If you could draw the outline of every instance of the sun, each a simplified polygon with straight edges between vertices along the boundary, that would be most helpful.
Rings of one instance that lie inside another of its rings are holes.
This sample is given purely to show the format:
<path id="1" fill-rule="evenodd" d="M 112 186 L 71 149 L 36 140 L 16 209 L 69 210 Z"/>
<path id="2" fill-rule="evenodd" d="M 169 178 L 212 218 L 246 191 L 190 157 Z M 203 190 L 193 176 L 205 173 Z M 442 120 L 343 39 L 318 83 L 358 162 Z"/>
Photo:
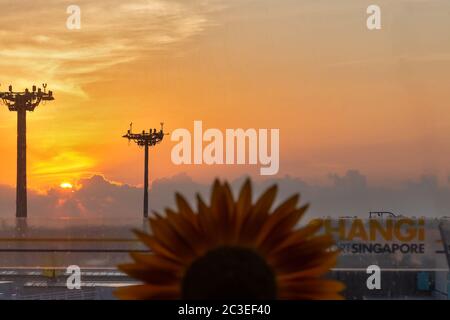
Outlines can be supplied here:
<path id="1" fill-rule="evenodd" d="M 60 185 L 61 188 L 64 189 L 73 189 L 73 185 L 71 183 L 67 182 L 62 182 Z"/>
<path id="2" fill-rule="evenodd" d="M 305 213 L 309 205 L 298 207 L 299 195 L 294 195 L 274 209 L 271 208 L 276 197 L 277 185 L 267 189 L 254 203 L 250 179 L 245 182 L 237 198 L 235 198 L 228 183 L 222 183 L 216 180 L 212 189 L 210 204 L 206 204 L 200 196 L 197 197 L 197 213 L 193 210 L 184 197 L 176 193 L 177 212 L 167 208 L 165 216 L 156 213 L 149 220 L 152 234 L 136 231 L 137 237 L 152 250 L 152 254 L 131 253 L 134 263 L 119 265 L 119 269 L 135 279 L 140 280 L 141 284 L 118 289 L 115 293 L 117 297 L 124 299 L 163 299 L 212 300 L 235 299 L 239 300 L 294 299 L 342 299 L 341 291 L 345 288 L 342 283 L 328 278 L 327 273 L 336 264 L 339 251 L 333 248 L 335 243 L 331 235 L 316 235 L 323 225 L 320 221 L 312 223 L 297 229 L 298 222 Z"/>

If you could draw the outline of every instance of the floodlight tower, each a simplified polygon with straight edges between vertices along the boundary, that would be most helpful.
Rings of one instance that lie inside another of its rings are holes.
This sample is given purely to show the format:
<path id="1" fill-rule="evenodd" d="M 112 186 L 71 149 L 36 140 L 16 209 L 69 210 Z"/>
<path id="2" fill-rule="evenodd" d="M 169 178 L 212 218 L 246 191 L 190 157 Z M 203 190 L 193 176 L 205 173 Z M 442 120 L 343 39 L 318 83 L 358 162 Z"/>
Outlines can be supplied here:
<path id="1" fill-rule="evenodd" d="M 10 111 L 17 112 L 17 172 L 16 213 L 16 217 L 21 218 L 27 218 L 27 186 L 26 163 L 26 111 L 34 111 L 37 106 L 43 101 L 49 101 L 54 100 L 52 91 L 46 91 L 47 84 L 43 84 L 43 90 L 33 85 L 31 93 L 27 88 L 22 92 L 14 92 L 10 84 L 8 92 L 0 92 L 0 98 Z"/>
<path id="2" fill-rule="evenodd" d="M 149 147 L 156 146 L 154 145 L 159 144 L 167 133 L 164 133 L 163 127 L 164 123 L 160 123 L 161 127 L 159 132 L 155 129 L 150 129 L 148 133 L 145 130 L 138 134 L 132 132 L 132 122 L 130 128 L 127 132 L 123 137 L 128 139 L 129 141 L 133 140 L 139 147 L 144 147 L 145 152 L 144 167 L 144 205 L 143 212 L 144 218 L 148 218 L 148 209 L 149 205 L 148 201 L 148 197 L 149 179 L 148 180 L 149 172 L 148 166 L 149 158 Z"/>

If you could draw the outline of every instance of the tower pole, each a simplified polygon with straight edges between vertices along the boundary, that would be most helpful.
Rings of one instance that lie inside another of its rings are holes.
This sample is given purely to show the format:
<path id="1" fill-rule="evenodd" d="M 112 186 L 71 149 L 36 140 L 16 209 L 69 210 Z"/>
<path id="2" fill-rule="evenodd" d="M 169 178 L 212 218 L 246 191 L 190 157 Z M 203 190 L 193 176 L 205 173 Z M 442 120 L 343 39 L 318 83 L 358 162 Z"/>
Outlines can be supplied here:
<path id="1" fill-rule="evenodd" d="M 144 173 L 144 218 L 148 218 L 148 206 L 149 208 L 148 199 L 149 177 L 149 145 L 147 141 L 145 144 L 145 161 L 144 166 L 145 164 Z"/>
<path id="2" fill-rule="evenodd" d="M 42 101 L 50 101 L 54 100 L 53 93 L 52 91 L 46 91 L 47 84 L 42 84 L 44 90 L 33 85 L 31 92 L 28 88 L 23 91 L 15 92 L 10 84 L 8 91 L 0 91 L 0 101 L 8 107 L 9 111 L 13 112 L 17 112 L 17 165 L 16 198 L 16 218 L 27 218 L 27 171 L 26 142 L 26 113 L 29 111 L 34 111 Z"/>
<path id="3" fill-rule="evenodd" d="M 131 122 L 130 128 L 125 135 L 121 137 L 134 141 L 139 147 L 144 147 L 145 154 L 144 163 L 144 198 L 143 213 L 144 219 L 148 218 L 149 204 L 149 148 L 153 147 L 161 142 L 166 134 L 168 133 L 164 133 L 163 128 L 163 123 L 161 123 L 161 128 L 158 132 L 156 129 L 151 130 L 151 128 L 147 133 L 145 130 L 140 133 L 132 133 L 132 124 Z"/>
<path id="4" fill-rule="evenodd" d="M 19 107 L 17 111 L 17 172 L 16 213 L 16 218 L 27 218 L 27 195 L 26 158 L 26 109 L 23 107 Z"/>

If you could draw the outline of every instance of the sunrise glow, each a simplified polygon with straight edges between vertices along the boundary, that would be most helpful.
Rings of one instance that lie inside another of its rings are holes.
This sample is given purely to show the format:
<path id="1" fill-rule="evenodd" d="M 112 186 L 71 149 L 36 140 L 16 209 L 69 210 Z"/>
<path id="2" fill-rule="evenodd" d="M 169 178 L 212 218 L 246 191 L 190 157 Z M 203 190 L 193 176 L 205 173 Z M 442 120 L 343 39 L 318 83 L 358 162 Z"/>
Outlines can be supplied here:
<path id="1" fill-rule="evenodd" d="M 60 184 L 60 187 L 63 189 L 72 189 L 73 187 L 73 185 L 72 184 L 67 182 L 64 182 Z"/>

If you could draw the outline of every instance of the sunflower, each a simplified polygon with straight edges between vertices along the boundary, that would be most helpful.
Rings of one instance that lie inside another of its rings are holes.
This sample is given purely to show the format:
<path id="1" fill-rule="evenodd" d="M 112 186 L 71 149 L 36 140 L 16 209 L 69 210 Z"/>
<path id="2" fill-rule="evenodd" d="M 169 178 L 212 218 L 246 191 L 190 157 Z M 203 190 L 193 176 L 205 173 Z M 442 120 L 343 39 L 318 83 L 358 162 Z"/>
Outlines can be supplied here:
<path id="1" fill-rule="evenodd" d="M 233 197 L 232 192 L 228 183 L 214 182 L 209 207 L 197 194 L 197 213 L 192 209 L 188 203 L 180 194 L 176 194 L 177 212 L 167 208 L 165 217 L 157 213 L 149 219 L 152 235 L 135 230 L 138 238 L 151 249 L 152 254 L 130 253 L 135 263 L 119 265 L 119 269 L 134 278 L 140 280 L 143 284 L 119 288 L 115 293 L 120 299 L 185 299 L 189 300 L 204 299 L 220 300 L 225 299 L 342 299 L 340 293 L 344 287 L 340 282 L 327 279 L 323 276 L 335 265 L 339 251 L 333 250 L 334 241 L 330 235 L 315 235 L 322 225 L 319 221 L 312 222 L 300 229 L 295 228 L 299 220 L 306 212 L 308 205 L 297 207 L 300 195 L 296 194 L 271 211 L 277 192 L 277 185 L 268 188 L 256 202 L 252 203 L 252 187 L 249 178 L 241 188 L 237 201 Z"/>

